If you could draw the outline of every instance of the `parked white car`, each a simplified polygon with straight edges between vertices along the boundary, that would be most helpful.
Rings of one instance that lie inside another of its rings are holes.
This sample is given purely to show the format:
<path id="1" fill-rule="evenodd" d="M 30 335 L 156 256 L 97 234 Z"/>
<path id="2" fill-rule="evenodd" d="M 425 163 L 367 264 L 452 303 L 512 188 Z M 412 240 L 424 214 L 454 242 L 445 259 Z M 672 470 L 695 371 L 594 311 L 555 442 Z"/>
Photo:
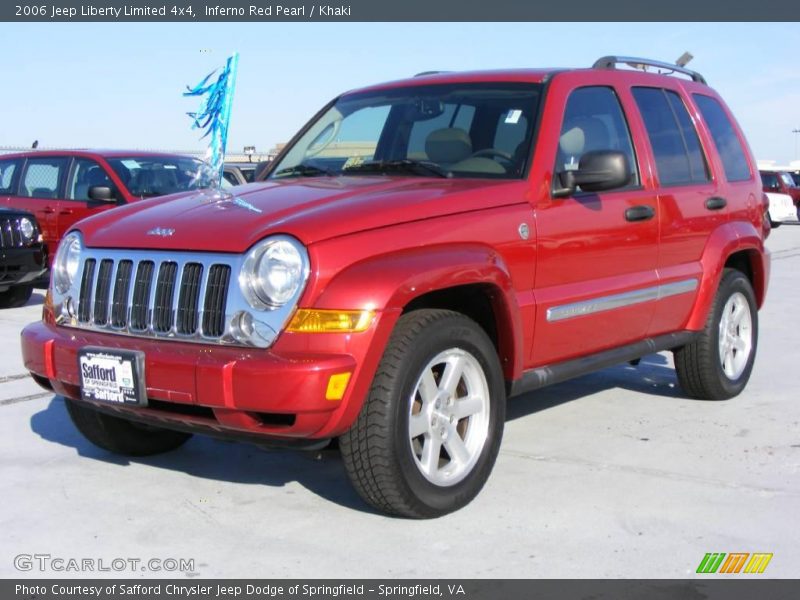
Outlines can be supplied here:
<path id="1" fill-rule="evenodd" d="M 790 222 L 798 222 L 798 212 L 791 197 L 787 194 L 766 192 L 769 202 L 769 214 L 770 222 L 773 228 L 778 226 L 783 223 Z"/>
<path id="2" fill-rule="evenodd" d="M 792 197 L 787 194 L 776 194 L 771 192 L 767 192 L 767 198 L 769 198 L 769 220 L 771 227 L 778 227 L 782 223 L 797 223 L 797 209 L 792 201 Z"/>

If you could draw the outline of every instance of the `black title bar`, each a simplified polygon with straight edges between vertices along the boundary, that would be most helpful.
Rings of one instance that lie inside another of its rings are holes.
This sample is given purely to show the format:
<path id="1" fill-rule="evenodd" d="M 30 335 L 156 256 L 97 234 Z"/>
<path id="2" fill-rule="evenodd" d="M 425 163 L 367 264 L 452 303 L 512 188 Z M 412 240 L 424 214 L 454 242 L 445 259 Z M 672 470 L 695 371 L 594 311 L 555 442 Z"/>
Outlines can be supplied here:
<path id="1" fill-rule="evenodd" d="M 775 21 L 796 21 L 800 15 L 800 4 L 795 0 L 670 0 L 666 2 L 652 2 L 645 0 L 573 0 L 566 2 L 551 0 L 345 0 L 341 2 L 327 2 L 296 0 L 249 2 L 238 0 L 203 1 L 183 0 L 164 1 L 158 0 L 96 0 L 92 1 L 58 0 L 51 2 L 14 0 L 0 4 L 0 20 L 15 22 L 209 22 L 374 22 L 383 21 L 451 22 L 588 21 Z"/>

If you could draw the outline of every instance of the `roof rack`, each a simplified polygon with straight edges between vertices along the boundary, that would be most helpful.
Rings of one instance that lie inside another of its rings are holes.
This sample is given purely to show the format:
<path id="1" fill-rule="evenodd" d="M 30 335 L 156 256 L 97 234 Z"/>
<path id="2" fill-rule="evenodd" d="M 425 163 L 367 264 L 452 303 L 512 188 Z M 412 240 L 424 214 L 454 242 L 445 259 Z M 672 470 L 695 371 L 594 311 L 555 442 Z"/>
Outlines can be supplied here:
<path id="1" fill-rule="evenodd" d="M 707 84 L 705 78 L 697 72 L 678 65 L 644 58 L 621 56 L 606 56 L 595 61 L 592 68 L 599 69 L 615 69 L 617 64 L 625 64 L 636 69 L 646 70 L 647 66 L 667 70 L 671 73 L 676 72 L 689 76 L 692 80 L 703 84 Z"/>
<path id="2" fill-rule="evenodd" d="M 424 76 L 438 74 L 451 72 L 449 71 L 435 70 L 431 70 L 429 71 L 425 71 L 415 74 L 414 77 L 420 77 Z"/>

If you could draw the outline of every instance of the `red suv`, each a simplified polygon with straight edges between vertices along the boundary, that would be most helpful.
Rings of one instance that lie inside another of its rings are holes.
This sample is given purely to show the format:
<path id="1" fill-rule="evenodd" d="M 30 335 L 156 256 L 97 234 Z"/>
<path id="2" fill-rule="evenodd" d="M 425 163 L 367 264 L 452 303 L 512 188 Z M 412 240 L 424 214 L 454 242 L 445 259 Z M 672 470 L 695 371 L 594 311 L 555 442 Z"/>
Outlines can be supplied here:
<path id="1" fill-rule="evenodd" d="M 34 151 L 0 156 L 0 205 L 29 211 L 36 216 L 51 257 L 55 254 L 59 241 L 79 220 L 97 213 L 135 200 L 203 187 L 200 168 L 203 163 L 197 159 L 186 156 L 136 151 Z"/>
<path id="2" fill-rule="evenodd" d="M 78 223 L 60 244 L 43 321 L 26 327 L 21 338 L 25 364 L 40 384 L 64 396 L 73 422 L 90 441 L 113 452 L 140 456 L 175 449 L 195 432 L 300 448 L 320 447 L 337 437 L 348 475 L 365 501 L 386 512 L 412 517 L 434 517 L 464 506 L 478 493 L 492 470 L 502 437 L 506 399 L 590 371 L 664 350 L 673 350 L 679 383 L 689 396 L 723 401 L 742 392 L 751 374 L 758 340 L 758 312 L 768 287 L 769 255 L 763 243 L 769 229 L 758 171 L 742 132 L 721 99 L 696 72 L 644 59 L 607 57 L 587 69 L 435 73 L 349 92 L 333 100 L 298 133 L 258 182 L 236 188 L 236 194 L 204 191 L 164 201 L 135 203 Z M 670 70 L 687 78 L 623 69 L 624 63 Z"/>

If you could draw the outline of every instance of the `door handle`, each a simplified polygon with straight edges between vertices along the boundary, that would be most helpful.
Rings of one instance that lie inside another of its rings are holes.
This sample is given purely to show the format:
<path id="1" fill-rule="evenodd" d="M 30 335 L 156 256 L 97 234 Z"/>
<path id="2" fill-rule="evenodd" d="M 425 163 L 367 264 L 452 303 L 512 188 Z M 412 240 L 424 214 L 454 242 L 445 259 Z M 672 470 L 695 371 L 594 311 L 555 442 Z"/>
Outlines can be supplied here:
<path id="1" fill-rule="evenodd" d="M 625 219 L 630 222 L 642 221 L 652 219 L 655 215 L 655 211 L 653 207 L 646 205 L 637 205 L 629 208 L 625 210 Z"/>
<path id="2" fill-rule="evenodd" d="M 727 202 L 725 198 L 719 197 L 712 197 L 705 200 L 705 205 L 708 210 L 719 210 L 727 206 Z"/>
<path id="3" fill-rule="evenodd" d="M 42 211 L 43 214 L 53 214 L 55 211 L 55 209 L 49 206 L 46 206 Z"/>
<path id="4" fill-rule="evenodd" d="M 73 210 L 71 209 L 64 209 L 59 212 L 59 215 L 69 215 L 73 214 Z"/>

